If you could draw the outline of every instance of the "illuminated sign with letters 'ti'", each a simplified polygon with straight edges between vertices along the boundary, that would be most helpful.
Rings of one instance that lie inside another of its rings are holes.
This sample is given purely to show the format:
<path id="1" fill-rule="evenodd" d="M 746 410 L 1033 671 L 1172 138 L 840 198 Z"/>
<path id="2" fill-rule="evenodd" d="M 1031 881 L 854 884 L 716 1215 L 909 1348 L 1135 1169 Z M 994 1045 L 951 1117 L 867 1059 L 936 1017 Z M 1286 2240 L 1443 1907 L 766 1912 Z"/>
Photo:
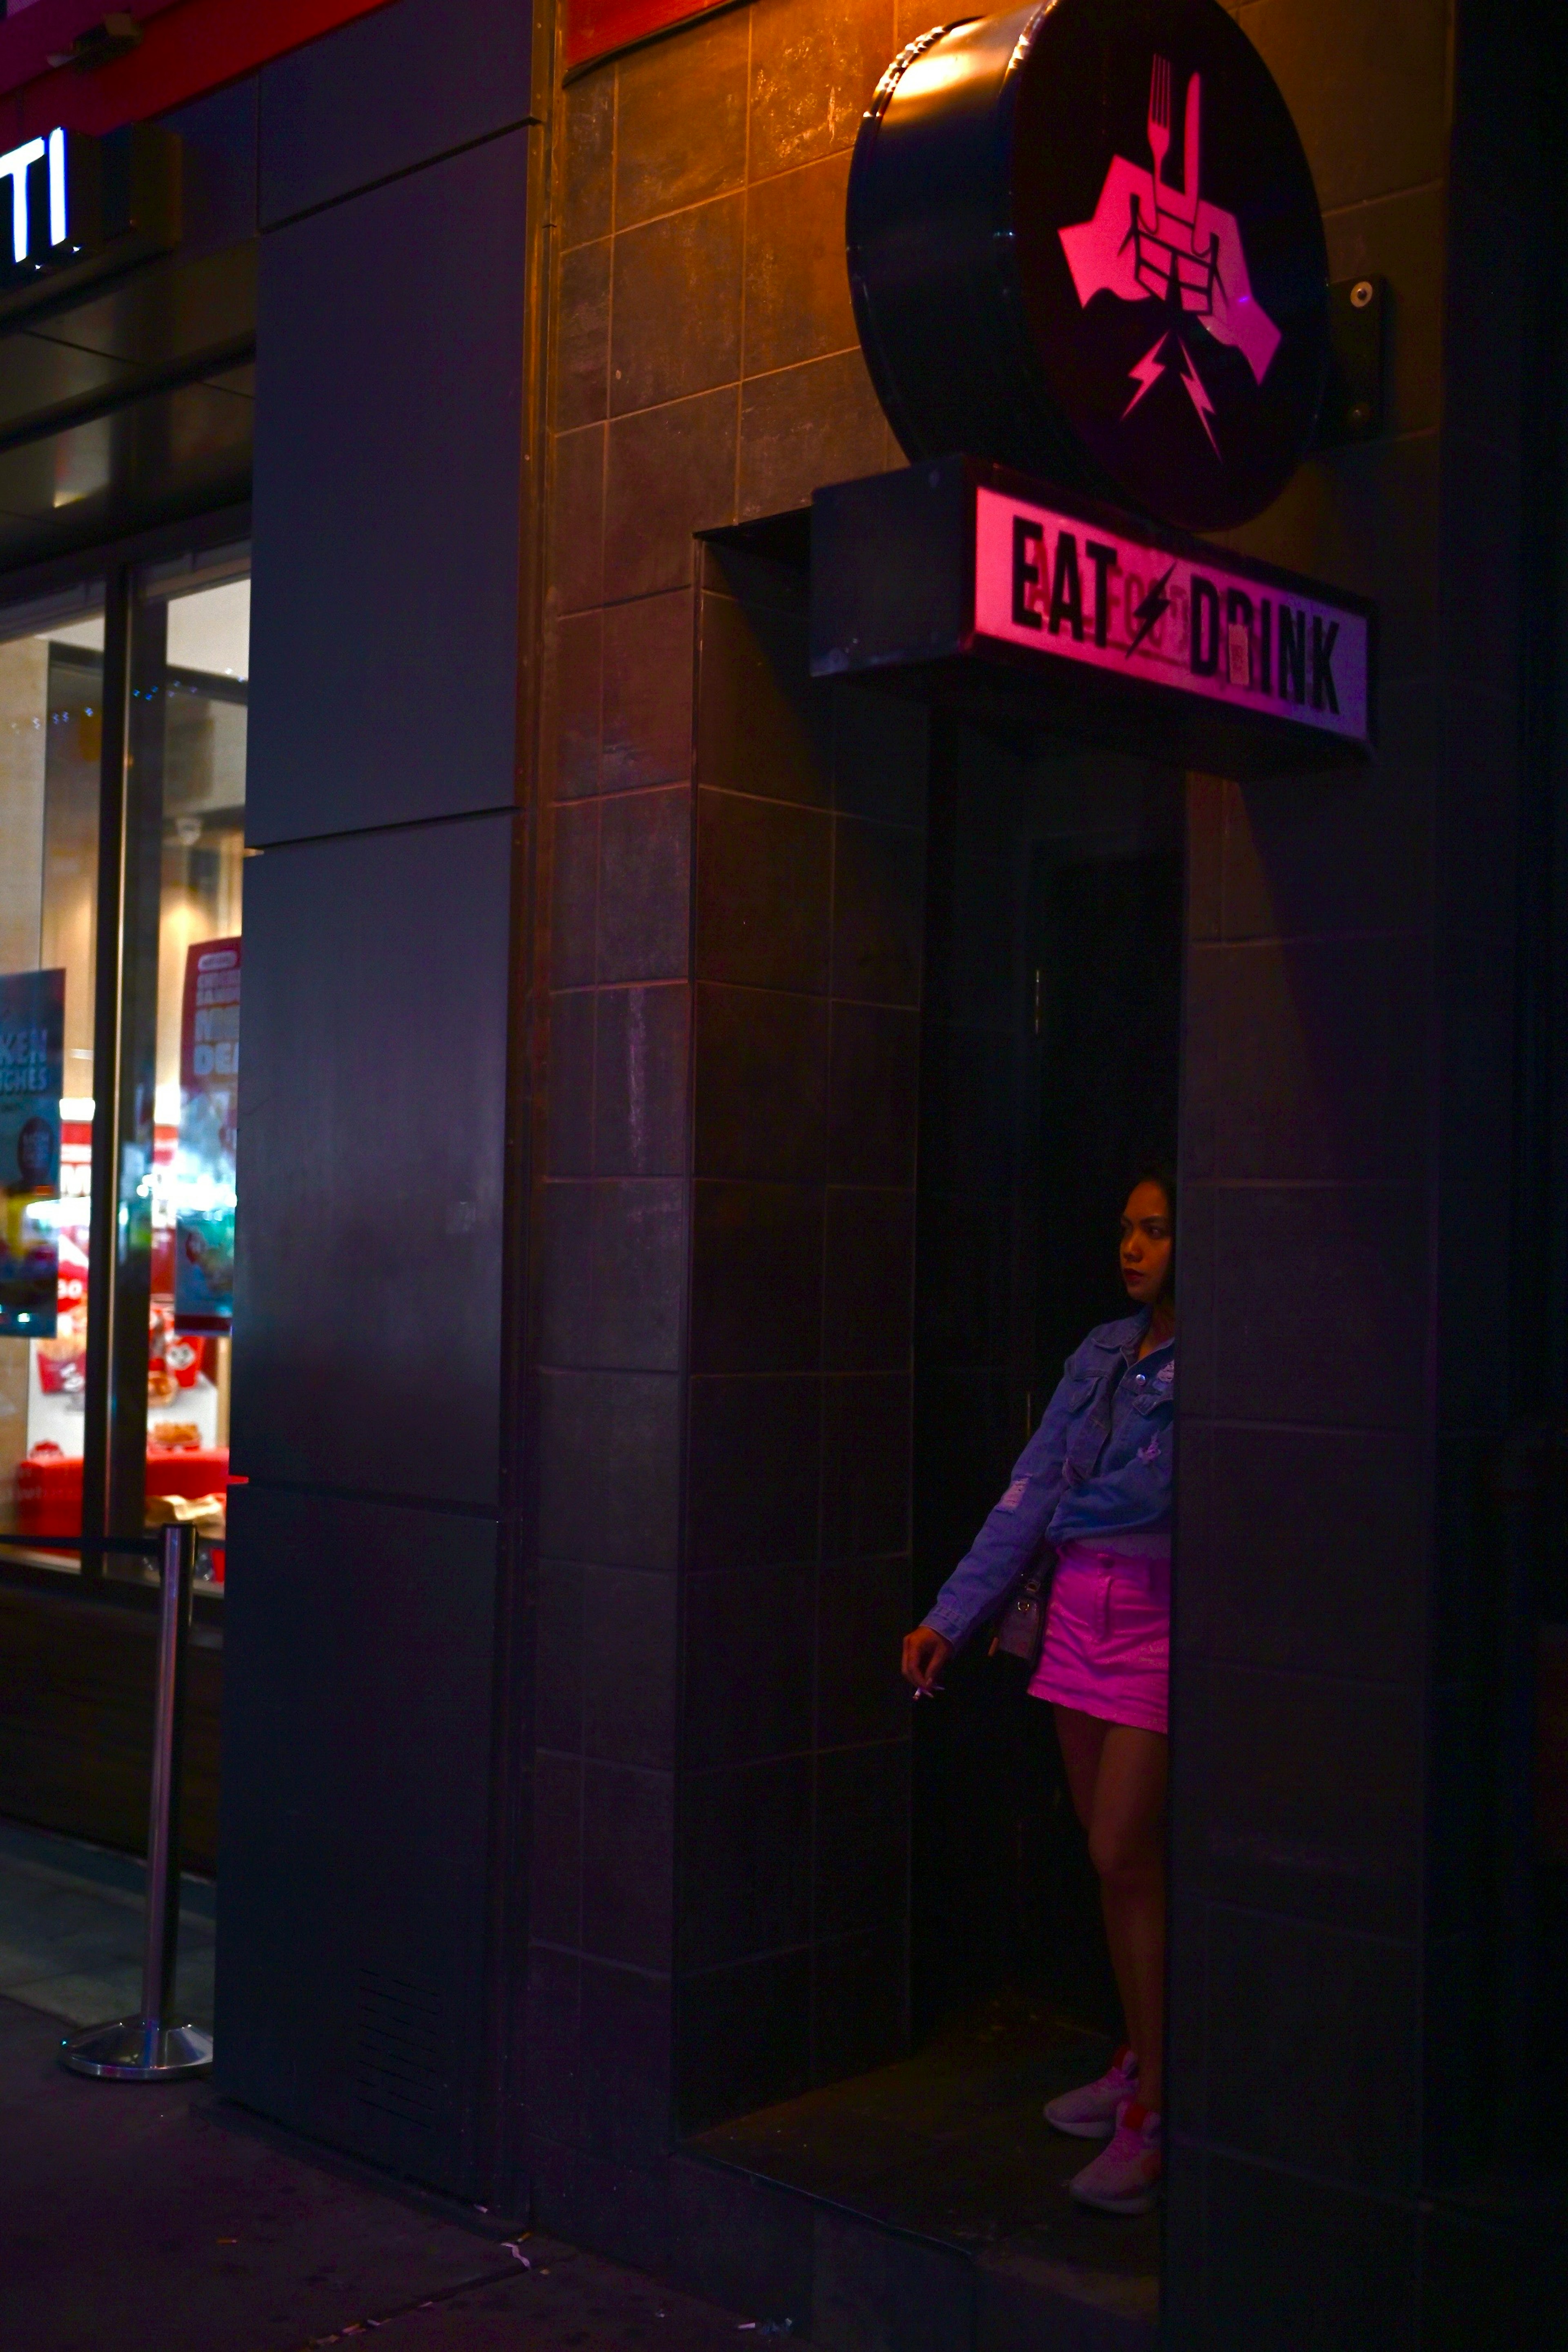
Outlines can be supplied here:
<path id="1" fill-rule="evenodd" d="M 14 268 L 43 259 L 68 244 L 70 232 L 66 160 L 66 131 L 58 127 L 45 139 L 37 136 L 0 155 L 0 183 L 11 182 L 11 260 Z M 43 237 L 35 236 L 30 194 L 35 166 L 47 184 L 47 225 Z"/>
<path id="2" fill-rule="evenodd" d="M 132 265 L 176 244 L 179 230 L 180 146 L 174 135 L 151 125 L 133 125 L 98 140 L 60 127 L 26 141 L 0 154 L 0 315 L 8 315 L 68 292 L 72 286 Z"/>

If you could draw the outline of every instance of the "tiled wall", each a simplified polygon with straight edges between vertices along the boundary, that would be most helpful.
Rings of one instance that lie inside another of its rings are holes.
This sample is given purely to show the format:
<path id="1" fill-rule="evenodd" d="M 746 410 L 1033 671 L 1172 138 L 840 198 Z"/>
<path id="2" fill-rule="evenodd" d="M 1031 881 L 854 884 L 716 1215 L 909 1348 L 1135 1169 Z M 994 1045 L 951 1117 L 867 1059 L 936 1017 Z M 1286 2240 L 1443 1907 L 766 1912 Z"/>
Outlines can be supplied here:
<path id="1" fill-rule="evenodd" d="M 897 44 L 892 9 L 763 3 L 693 26 L 587 75 L 563 94 L 553 414 L 547 759 L 551 800 L 547 1180 L 542 1202 L 539 1737 L 527 2109 L 539 2210 L 645 2261 L 668 2246 L 664 2156 L 673 2132 L 883 2057 L 903 2032 L 908 1709 L 887 1665 L 908 1601 L 909 1336 L 923 806 L 923 723 L 858 732 L 858 705 L 806 693 L 798 579 L 710 552 L 700 582 L 694 532 L 803 504 L 817 483 L 883 468 L 897 457 L 856 347 L 841 258 L 844 177 L 859 111 Z"/>
<path id="2" fill-rule="evenodd" d="M 830 732 L 780 689 L 797 623 L 777 579 L 694 568 L 693 532 L 800 503 L 816 485 L 898 462 L 855 349 L 840 257 L 843 181 L 858 111 L 881 66 L 926 17 L 807 0 L 756 0 L 587 74 L 563 97 L 546 761 L 553 821 L 540 1433 L 540 1735 L 528 2109 L 541 2218 L 647 2263 L 668 2253 L 671 2126 L 827 2071 L 830 1970 L 877 1991 L 892 1959 L 890 1882 L 863 1922 L 837 1911 L 823 1826 L 831 1774 L 860 1778 L 833 1808 L 884 1855 L 901 1751 L 869 1690 L 830 1690 L 828 1665 L 888 1634 L 903 1528 L 887 1509 L 903 1373 L 858 1351 L 893 1332 L 904 1146 L 870 1117 L 916 1001 L 885 921 L 914 885 L 913 806 L 863 803 Z M 1382 756 L 1364 775 L 1191 789 L 1173 2125 L 1167 2285 L 1173 2341 L 1409 2342 L 1417 2299 L 1417 2189 L 1449 2165 L 1466 2100 L 1454 2024 L 1469 1955 L 1462 1889 L 1445 1872 L 1468 1708 L 1468 1496 L 1507 1390 L 1500 1360 L 1507 1209 L 1495 1148 L 1508 1111 L 1518 411 L 1509 58 L 1432 0 L 1248 0 L 1237 14 L 1285 89 L 1319 180 L 1335 278 L 1376 271 L 1390 282 L 1389 403 L 1378 441 L 1313 458 L 1243 544 L 1379 600 Z M 854 881 L 883 909 L 869 963 L 840 933 L 837 895 Z M 868 1468 L 868 1524 L 837 1533 L 837 1462 Z M 842 2005 L 869 2051 L 892 2021 L 860 1992 Z M 872 1267 L 868 1294 L 824 1269 Z"/>
<path id="3" fill-rule="evenodd" d="M 1450 2177 L 1477 2150 L 1468 1913 L 1463 1878 L 1471 1686 L 1489 1672 L 1465 1617 L 1479 1563 L 1479 1469 L 1508 1408 L 1507 1322 L 1516 715 L 1513 677 L 1519 512 L 1517 199 L 1496 148 L 1509 108 L 1470 18 L 1417 0 L 1384 8 L 1252 0 L 1237 13 L 1282 86 L 1308 148 L 1325 212 L 1332 277 L 1379 272 L 1390 285 L 1387 410 L 1378 441 L 1313 458 L 1242 544 L 1377 598 L 1381 625 L 1380 758 L 1366 774 L 1249 788 L 1194 781 L 1184 1142 L 1181 1581 L 1174 1703 L 1173 2125 L 1167 2286 L 1177 2342 L 1410 2343 L 1420 2322 L 1418 2189 Z"/>
<path id="4" fill-rule="evenodd" d="M 699 602 L 692 1234 L 678 1945 L 679 2121 L 689 2127 L 895 2055 L 905 2030 L 909 1708 L 895 1666 L 910 1600 L 909 1501 L 915 1144 L 924 887 L 925 715 L 809 686 L 801 574 L 709 554 Z"/>

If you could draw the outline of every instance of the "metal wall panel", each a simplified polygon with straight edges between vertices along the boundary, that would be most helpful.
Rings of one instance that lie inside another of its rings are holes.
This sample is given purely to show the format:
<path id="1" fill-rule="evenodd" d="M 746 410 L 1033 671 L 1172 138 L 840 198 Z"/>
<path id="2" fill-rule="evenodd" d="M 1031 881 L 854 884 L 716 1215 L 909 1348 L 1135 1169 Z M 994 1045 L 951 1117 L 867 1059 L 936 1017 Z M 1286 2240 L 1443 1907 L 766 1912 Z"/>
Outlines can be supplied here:
<path id="1" fill-rule="evenodd" d="M 232 1495 L 223 1732 L 224 1799 L 218 1958 L 217 2076 L 222 2091 L 293 2129 L 460 2197 L 477 2195 L 475 2138 L 482 2052 L 482 1996 L 496 1531 L 493 1520 L 334 1497 L 279 1493 L 254 1484 Z"/>
<path id="2" fill-rule="evenodd" d="M 512 0 L 468 0 L 458 9 L 447 0 L 399 0 L 268 66 L 262 73 L 262 221 L 267 226 L 423 164 L 523 121 L 531 109 L 531 12 Z"/>
<path id="3" fill-rule="evenodd" d="M 235 1468 L 252 1478 L 489 1509 L 496 1506 L 500 1404 L 500 1262 L 511 818 L 495 817 L 339 838 L 272 851 L 247 865 L 245 1052 L 246 1106 L 241 1153 L 233 1438 Z"/>
<path id="4" fill-rule="evenodd" d="M 267 843 L 504 806 L 513 798 L 526 262 L 524 234 L 528 132 L 518 131 L 263 237 L 259 331 L 267 373 L 257 420 L 248 838 Z"/>

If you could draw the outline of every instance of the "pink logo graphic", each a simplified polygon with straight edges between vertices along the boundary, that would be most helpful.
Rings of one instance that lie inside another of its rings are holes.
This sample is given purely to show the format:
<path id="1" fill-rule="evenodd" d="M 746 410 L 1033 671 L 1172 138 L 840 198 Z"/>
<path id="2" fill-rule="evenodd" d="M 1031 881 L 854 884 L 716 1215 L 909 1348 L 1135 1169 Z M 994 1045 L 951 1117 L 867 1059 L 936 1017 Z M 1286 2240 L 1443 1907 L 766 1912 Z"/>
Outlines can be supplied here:
<path id="1" fill-rule="evenodd" d="M 1240 351 L 1260 386 L 1281 341 L 1280 331 L 1252 296 L 1240 233 L 1235 215 L 1203 200 L 1200 190 L 1202 82 L 1197 72 L 1186 83 L 1183 184 L 1176 189 L 1163 176 L 1171 142 L 1173 80 L 1170 60 L 1154 56 L 1146 127 L 1152 167 L 1146 169 L 1120 155 L 1112 157 L 1093 219 L 1058 232 L 1081 306 L 1103 289 L 1128 302 L 1155 299 L 1202 322 L 1211 337 Z M 1219 454 L 1212 425 L 1213 405 L 1178 326 L 1167 327 L 1130 372 L 1135 388 L 1121 415 L 1129 415 L 1179 358 L 1182 380 L 1211 445 Z"/>

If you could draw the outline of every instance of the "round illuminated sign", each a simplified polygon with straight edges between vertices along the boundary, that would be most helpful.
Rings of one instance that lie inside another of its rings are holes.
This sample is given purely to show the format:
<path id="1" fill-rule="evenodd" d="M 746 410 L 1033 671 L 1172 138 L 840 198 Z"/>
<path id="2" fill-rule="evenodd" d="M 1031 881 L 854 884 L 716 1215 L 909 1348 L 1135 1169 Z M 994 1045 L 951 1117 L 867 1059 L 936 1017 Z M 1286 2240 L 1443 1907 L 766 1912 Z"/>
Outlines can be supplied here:
<path id="1" fill-rule="evenodd" d="M 1285 102 L 1262 59 L 1217 0 L 1047 0 L 1047 4 L 937 29 L 911 44 L 884 75 L 858 138 L 847 199 L 847 256 L 860 340 L 885 412 L 912 460 L 963 451 L 1133 502 L 1154 517 L 1194 530 L 1226 528 L 1257 515 L 1279 494 L 1306 450 L 1321 402 L 1328 355 L 1327 258 L 1321 216 L 1309 166 Z"/>

